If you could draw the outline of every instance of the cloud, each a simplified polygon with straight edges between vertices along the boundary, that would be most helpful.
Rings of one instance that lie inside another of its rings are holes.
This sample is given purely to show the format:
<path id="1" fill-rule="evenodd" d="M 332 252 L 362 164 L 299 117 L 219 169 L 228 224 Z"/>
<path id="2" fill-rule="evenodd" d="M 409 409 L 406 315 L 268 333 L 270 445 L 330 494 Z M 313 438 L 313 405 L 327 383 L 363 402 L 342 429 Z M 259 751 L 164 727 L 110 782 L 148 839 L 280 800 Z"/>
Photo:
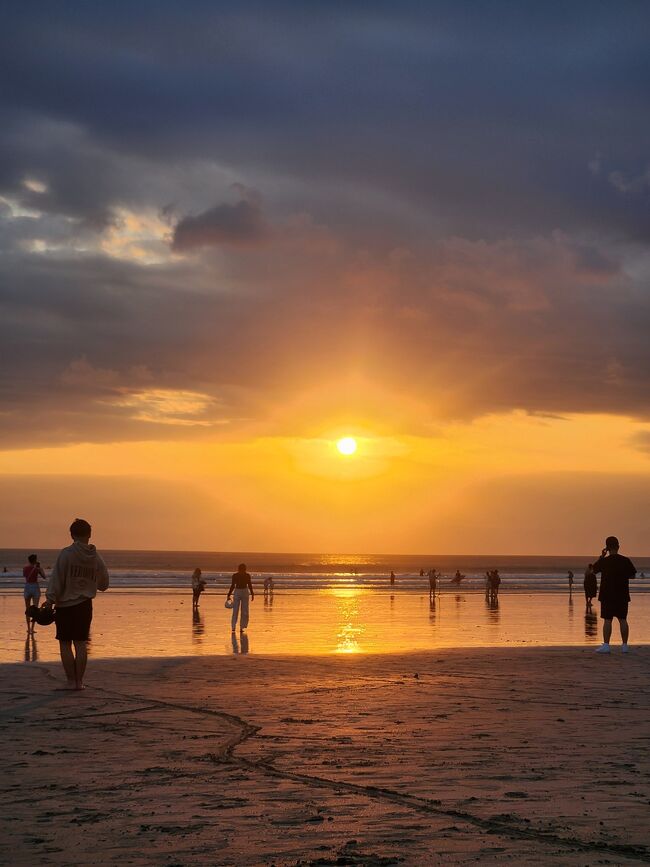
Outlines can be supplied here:
<path id="1" fill-rule="evenodd" d="M 215 400 L 211 396 L 190 391 L 165 389 L 148 389 L 150 390 L 132 392 L 120 397 L 116 397 L 108 402 L 113 406 L 126 408 L 133 411 L 129 416 L 134 420 L 174 426 L 211 426 L 214 422 L 205 417 L 215 404 Z M 227 424 L 228 420 L 221 421 Z"/>
<path id="2" fill-rule="evenodd" d="M 650 356 L 645 325 L 649 318 L 650 222 L 643 192 L 650 125 L 645 70 L 647 4 L 631 2 L 625 12 L 585 3 L 534 10 L 503 2 L 473 13 L 471 29 L 463 3 L 360 4 L 346 11 L 315 3 L 297 17 L 294 3 L 279 2 L 272 17 L 263 3 L 253 3 L 246 11 L 224 3 L 158 4 L 153 31 L 148 8 L 62 6 L 55 19 L 29 0 L 4 17 L 0 45 L 11 88 L 0 99 L 0 248 L 1 442 L 12 444 L 146 437 L 228 435 L 233 427 L 296 431 L 306 424 L 292 410 L 319 395 L 334 415 L 361 405 L 390 421 L 401 401 L 420 408 L 421 422 L 519 408 L 542 413 L 601 410 L 646 416 Z M 204 412 L 176 418 L 209 420 L 212 425 L 167 423 L 175 417 L 151 395 L 188 393 L 214 402 Z"/>
<path id="3" fill-rule="evenodd" d="M 258 203 L 242 199 L 234 204 L 221 203 L 195 216 L 187 216 L 178 221 L 174 229 L 172 246 L 175 251 L 184 251 L 207 246 L 250 245 L 259 243 L 269 238 L 270 228 L 265 221 Z"/>
<path id="4" fill-rule="evenodd" d="M 646 190 L 650 190 L 650 165 L 644 171 L 636 175 L 628 175 L 620 171 L 614 171 L 609 174 L 609 180 L 612 186 L 620 192 L 625 194 L 632 193 L 640 193 Z"/>

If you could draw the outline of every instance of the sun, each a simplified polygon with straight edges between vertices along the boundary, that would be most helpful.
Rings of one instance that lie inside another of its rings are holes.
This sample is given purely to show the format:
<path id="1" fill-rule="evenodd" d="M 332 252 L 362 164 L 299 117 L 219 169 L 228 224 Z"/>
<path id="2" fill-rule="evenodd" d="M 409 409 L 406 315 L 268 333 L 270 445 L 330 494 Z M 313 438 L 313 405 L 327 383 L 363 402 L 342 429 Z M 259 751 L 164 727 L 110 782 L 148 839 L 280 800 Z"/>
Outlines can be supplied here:
<path id="1" fill-rule="evenodd" d="M 357 449 L 357 444 L 356 440 L 352 437 L 344 437 L 337 441 L 336 445 L 339 452 L 343 455 L 349 456 L 355 453 Z"/>

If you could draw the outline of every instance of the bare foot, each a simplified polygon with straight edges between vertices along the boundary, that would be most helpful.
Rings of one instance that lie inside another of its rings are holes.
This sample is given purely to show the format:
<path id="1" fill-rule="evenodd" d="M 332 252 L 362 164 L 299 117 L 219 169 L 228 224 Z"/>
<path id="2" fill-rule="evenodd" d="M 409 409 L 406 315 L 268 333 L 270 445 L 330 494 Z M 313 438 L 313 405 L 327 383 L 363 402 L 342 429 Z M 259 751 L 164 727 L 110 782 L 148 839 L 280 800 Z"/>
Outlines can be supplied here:
<path id="1" fill-rule="evenodd" d="M 75 686 L 74 688 L 78 691 L 84 690 L 86 688 L 82 682 L 78 682 Z"/>

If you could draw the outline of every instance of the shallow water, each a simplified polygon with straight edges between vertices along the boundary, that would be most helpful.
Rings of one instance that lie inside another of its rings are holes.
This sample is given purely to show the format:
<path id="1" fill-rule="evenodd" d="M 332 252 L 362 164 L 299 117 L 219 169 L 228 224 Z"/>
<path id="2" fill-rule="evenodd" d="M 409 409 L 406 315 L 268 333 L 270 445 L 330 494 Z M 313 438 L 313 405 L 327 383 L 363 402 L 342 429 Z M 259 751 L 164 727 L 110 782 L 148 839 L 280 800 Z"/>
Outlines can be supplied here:
<path id="1" fill-rule="evenodd" d="M 586 614 L 583 594 L 551 593 L 536 594 L 502 593 L 497 607 L 488 605 L 482 592 L 443 592 L 431 604 L 427 593 L 340 589 L 277 592 L 266 600 L 260 592 L 251 605 L 251 621 L 246 636 L 230 635 L 230 612 L 224 609 L 224 594 L 204 593 L 198 614 L 194 616 L 188 592 L 168 590 L 144 593 L 138 590 L 114 590 L 97 597 L 91 637 L 91 656 L 96 657 L 185 656 L 241 653 L 302 655 L 315 654 L 399 653 L 457 647 L 571 645 L 598 645 L 601 625 L 596 606 L 591 614 Z M 35 640 L 26 640 L 22 598 L 16 591 L 0 593 L 0 662 L 45 661 L 59 658 L 54 627 L 36 627 Z M 631 644 L 650 643 L 650 594 L 633 591 L 630 609 Z M 619 643 L 616 622 L 613 643 Z"/>

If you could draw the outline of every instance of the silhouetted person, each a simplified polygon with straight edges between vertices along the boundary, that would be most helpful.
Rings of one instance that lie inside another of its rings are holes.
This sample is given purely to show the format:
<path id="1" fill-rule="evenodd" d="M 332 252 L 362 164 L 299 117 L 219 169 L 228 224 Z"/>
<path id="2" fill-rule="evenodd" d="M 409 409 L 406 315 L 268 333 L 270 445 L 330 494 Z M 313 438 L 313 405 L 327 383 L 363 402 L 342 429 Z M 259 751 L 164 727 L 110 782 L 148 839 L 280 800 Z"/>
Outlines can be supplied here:
<path id="1" fill-rule="evenodd" d="M 200 595 L 206 589 L 206 582 L 202 577 L 202 572 L 200 568 L 196 568 L 193 573 L 192 580 L 193 608 L 198 608 Z"/>
<path id="2" fill-rule="evenodd" d="M 573 572 L 569 570 L 568 573 L 568 582 L 570 595 L 572 593 L 572 589 L 574 581 L 574 574 Z"/>
<path id="3" fill-rule="evenodd" d="M 23 569 L 23 575 L 25 582 L 24 590 L 25 612 L 25 616 L 28 632 L 33 632 L 34 628 L 34 621 L 30 618 L 29 609 L 31 605 L 38 606 L 40 600 L 41 592 L 39 584 L 39 577 L 45 581 L 47 579 L 36 554 L 30 554 L 28 558 L 28 563 Z"/>
<path id="4" fill-rule="evenodd" d="M 430 569 L 428 574 L 429 586 L 429 590 L 430 598 L 434 597 L 437 589 L 437 574 L 435 569 Z"/>
<path id="5" fill-rule="evenodd" d="M 395 575 L 394 571 L 391 571 L 390 574 L 390 584 L 393 585 L 395 584 Z"/>
<path id="6" fill-rule="evenodd" d="M 605 546 L 600 557 L 593 566 L 594 573 L 601 574 L 600 590 L 598 597 L 601 604 L 601 617 L 603 621 L 603 643 L 596 652 L 603 653 L 610 653 L 610 641 L 612 630 L 612 621 L 615 616 L 619 621 L 622 643 L 622 652 L 628 652 L 629 627 L 627 621 L 628 607 L 630 599 L 629 590 L 629 580 L 636 576 L 636 569 L 631 560 L 619 553 L 619 542 L 616 537 L 612 536 L 606 538 Z"/>
<path id="7" fill-rule="evenodd" d="M 240 632 L 247 628 L 249 620 L 249 592 L 250 594 L 250 601 L 254 601 L 254 591 L 252 586 L 251 577 L 246 570 L 246 563 L 239 564 L 238 571 L 233 574 L 230 588 L 227 595 L 228 600 L 233 595 L 233 604 L 231 624 L 232 632 L 235 632 L 238 618 L 241 611 L 240 622 Z"/>
<path id="8" fill-rule="evenodd" d="M 589 564 L 585 571 L 583 585 L 585 594 L 586 608 L 591 609 L 593 599 L 596 598 L 598 591 L 598 584 L 597 577 L 593 570 L 593 564 Z"/>
<path id="9" fill-rule="evenodd" d="M 272 576 L 268 576 L 268 577 L 264 579 L 263 588 L 265 600 L 266 599 L 274 594 L 274 581 Z"/>
<path id="10" fill-rule="evenodd" d="M 466 575 L 462 574 L 461 574 L 459 570 L 457 570 L 451 583 L 453 583 L 459 585 Z"/>
<path id="11" fill-rule="evenodd" d="M 69 526 L 73 543 L 60 552 L 52 569 L 46 593 L 46 605 L 55 607 L 56 638 L 59 642 L 61 659 L 67 679 L 67 688 L 81 690 L 87 662 L 87 644 L 92 617 L 92 601 L 98 590 L 105 591 L 109 585 L 109 576 L 105 563 L 93 544 L 88 543 L 93 529 L 87 521 L 78 518 Z"/>
<path id="12" fill-rule="evenodd" d="M 498 569 L 488 572 L 489 580 L 489 586 L 488 597 L 490 602 L 496 602 L 498 598 L 499 588 L 501 581 Z"/>
<path id="13" fill-rule="evenodd" d="M 424 577 L 425 573 L 423 568 L 421 568 L 419 573 L 420 577 Z"/>

